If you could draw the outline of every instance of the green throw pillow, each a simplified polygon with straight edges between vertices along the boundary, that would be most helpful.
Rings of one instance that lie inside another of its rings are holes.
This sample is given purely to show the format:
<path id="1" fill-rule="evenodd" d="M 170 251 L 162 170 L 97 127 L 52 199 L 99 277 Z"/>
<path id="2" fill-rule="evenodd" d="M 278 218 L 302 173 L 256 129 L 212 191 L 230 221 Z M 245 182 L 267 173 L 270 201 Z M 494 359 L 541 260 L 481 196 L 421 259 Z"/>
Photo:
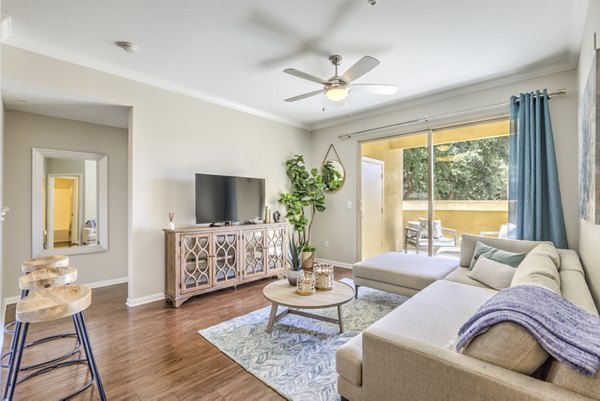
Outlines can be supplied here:
<path id="1" fill-rule="evenodd" d="M 515 268 L 522 262 L 526 255 L 526 253 L 515 253 L 502 250 L 486 245 L 478 241 L 476 245 L 472 260 L 469 269 L 472 270 L 480 256 L 484 256 L 489 259 L 503 264 L 509 265 Z"/>

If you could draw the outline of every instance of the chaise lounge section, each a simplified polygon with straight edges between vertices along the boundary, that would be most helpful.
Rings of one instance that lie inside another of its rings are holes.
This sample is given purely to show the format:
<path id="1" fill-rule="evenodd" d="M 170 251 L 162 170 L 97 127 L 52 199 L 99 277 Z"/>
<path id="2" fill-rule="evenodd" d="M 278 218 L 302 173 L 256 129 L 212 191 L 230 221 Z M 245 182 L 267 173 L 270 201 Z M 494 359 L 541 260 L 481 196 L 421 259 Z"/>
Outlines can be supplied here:
<path id="1" fill-rule="evenodd" d="M 347 342 L 337 351 L 338 391 L 342 397 L 350 401 L 371 400 L 419 401 L 455 400 L 468 401 L 548 401 L 583 401 L 600 400 L 600 377 L 589 378 L 579 374 L 548 356 L 531 335 L 518 325 L 508 322 L 494 326 L 486 333 L 477 337 L 465 351 L 458 353 L 454 346 L 458 331 L 462 324 L 498 292 L 468 277 L 468 267 L 477 241 L 508 251 L 529 253 L 513 279 L 513 284 L 556 285 L 563 297 L 591 314 L 598 315 L 577 254 L 570 250 L 556 250 L 549 243 L 539 248 L 540 242 L 518 241 L 468 236 L 462 237 L 460 266 L 445 277 L 430 284 L 392 312 L 369 327 L 360 335 Z M 534 378 L 532 368 L 539 375 L 542 369 L 537 369 L 539 363 L 550 370 L 544 379 Z"/>

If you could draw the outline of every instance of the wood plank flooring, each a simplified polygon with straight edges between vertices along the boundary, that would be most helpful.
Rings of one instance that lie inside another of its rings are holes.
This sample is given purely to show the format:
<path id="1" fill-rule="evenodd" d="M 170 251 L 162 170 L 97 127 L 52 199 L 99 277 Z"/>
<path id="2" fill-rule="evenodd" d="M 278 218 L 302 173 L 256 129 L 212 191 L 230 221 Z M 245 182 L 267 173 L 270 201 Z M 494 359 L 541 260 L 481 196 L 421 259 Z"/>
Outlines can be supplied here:
<path id="1" fill-rule="evenodd" d="M 246 371 L 197 334 L 197 331 L 270 305 L 262 296 L 262 288 L 273 280 L 265 279 L 239 286 L 235 289 L 226 289 L 192 298 L 177 309 L 162 300 L 130 309 L 126 306 L 127 284 L 121 284 L 93 290 L 92 306 L 85 312 L 86 323 L 105 389 L 109 400 L 155 401 L 182 401 L 202 400 L 211 401 L 234 400 L 254 401 L 285 400 L 281 396 Z M 15 400 L 40 401 L 58 400 L 89 379 L 87 366 L 82 365 L 62 368 L 22 383 L 16 387 Z M 26 349 L 23 359 L 23 365 L 48 359 L 68 349 L 74 340 L 63 340 Z M 72 320 L 62 319 L 48 324 L 31 324 L 28 339 L 33 339 L 52 334 L 73 331 Z M 99 400 L 94 387 L 80 394 L 75 400 Z M 335 268 L 336 280 L 351 276 L 351 270 Z M 14 304 L 8 307 L 5 322 L 14 321 Z M 5 335 L 3 352 L 8 351 L 10 336 Z M 6 376 L 6 369 L 2 369 L 2 384 Z"/>

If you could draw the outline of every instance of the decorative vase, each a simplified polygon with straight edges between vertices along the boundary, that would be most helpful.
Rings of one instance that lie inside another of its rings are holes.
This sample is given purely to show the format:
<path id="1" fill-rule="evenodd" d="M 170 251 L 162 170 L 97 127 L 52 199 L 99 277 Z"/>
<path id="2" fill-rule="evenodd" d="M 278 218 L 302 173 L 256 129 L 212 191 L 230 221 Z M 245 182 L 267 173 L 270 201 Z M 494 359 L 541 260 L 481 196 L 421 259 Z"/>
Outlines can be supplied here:
<path id="1" fill-rule="evenodd" d="M 296 293 L 304 296 L 311 295 L 315 293 L 315 278 L 313 273 L 304 271 L 301 271 L 298 276 L 297 280 L 297 284 Z"/>
<path id="2" fill-rule="evenodd" d="M 315 283 L 315 289 L 325 291 L 328 290 L 332 290 L 334 285 L 334 266 L 329 264 L 318 263 L 314 265 Z"/>
<path id="3" fill-rule="evenodd" d="M 288 283 L 289 281 L 290 286 L 292 286 L 296 287 L 297 285 L 297 281 L 298 275 L 300 271 L 294 270 L 289 270 L 287 273 Z"/>
<path id="4" fill-rule="evenodd" d="M 168 227 L 169 230 L 175 230 L 175 226 L 174 222 L 169 222 Z"/>
<path id="5" fill-rule="evenodd" d="M 314 252 L 303 252 L 303 258 L 302 269 L 305 271 L 312 272 L 314 264 Z"/>

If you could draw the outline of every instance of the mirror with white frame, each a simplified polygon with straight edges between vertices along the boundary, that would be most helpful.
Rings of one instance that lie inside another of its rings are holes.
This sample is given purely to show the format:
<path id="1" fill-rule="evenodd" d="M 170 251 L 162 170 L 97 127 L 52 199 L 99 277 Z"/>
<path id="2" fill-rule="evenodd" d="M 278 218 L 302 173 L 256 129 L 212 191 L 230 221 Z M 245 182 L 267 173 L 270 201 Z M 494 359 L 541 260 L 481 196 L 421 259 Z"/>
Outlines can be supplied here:
<path id="1" fill-rule="evenodd" d="M 32 207 L 32 257 L 60 254 L 71 255 L 106 251 L 108 246 L 107 191 L 107 155 L 103 154 L 39 148 L 33 148 L 32 163 L 33 170 Z"/>

